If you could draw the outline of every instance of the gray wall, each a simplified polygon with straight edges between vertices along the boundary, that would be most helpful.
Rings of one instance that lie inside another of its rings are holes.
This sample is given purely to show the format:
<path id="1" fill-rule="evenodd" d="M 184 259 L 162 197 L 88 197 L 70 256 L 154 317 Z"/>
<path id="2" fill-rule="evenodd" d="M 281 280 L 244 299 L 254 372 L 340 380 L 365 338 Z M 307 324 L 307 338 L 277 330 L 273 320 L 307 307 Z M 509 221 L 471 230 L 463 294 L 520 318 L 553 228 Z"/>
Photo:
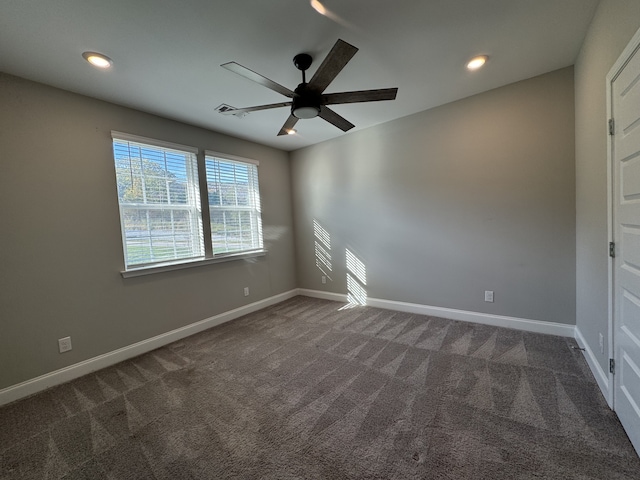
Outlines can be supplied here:
<path id="1" fill-rule="evenodd" d="M 296 287 L 288 154 L 284 152 L 13 77 L 0 74 L 0 225 L 2 241 L 0 251 L 0 389 L 83 360 L 99 355 Z M 115 177 L 110 132 L 115 130 L 260 160 L 259 174 L 267 255 L 250 261 L 236 261 L 129 279 L 122 279 L 123 259 Z M 57 350 L 57 338 L 71 335 L 74 351 L 60 355 Z M 243 297 L 243 286 L 250 286 L 251 296 Z"/>
<path id="2" fill-rule="evenodd" d="M 575 322 L 575 209 L 573 68 L 569 67 L 293 152 L 291 162 L 299 287 L 346 294 L 345 248 L 349 248 L 366 266 L 368 297 L 571 324 Z M 321 285 L 321 273 L 315 262 L 313 221 L 318 221 L 331 236 L 332 280 Z M 495 290 L 495 303 L 484 303 L 484 290 Z"/>
<path id="3" fill-rule="evenodd" d="M 604 370 L 608 369 L 608 284 L 609 259 L 607 253 L 608 232 L 607 207 L 607 148 L 606 76 L 626 45 L 640 26 L 640 0 L 602 0 L 597 9 L 575 65 L 576 143 L 576 279 L 577 325 Z M 598 333 L 605 337 L 605 353 L 600 355 Z"/>

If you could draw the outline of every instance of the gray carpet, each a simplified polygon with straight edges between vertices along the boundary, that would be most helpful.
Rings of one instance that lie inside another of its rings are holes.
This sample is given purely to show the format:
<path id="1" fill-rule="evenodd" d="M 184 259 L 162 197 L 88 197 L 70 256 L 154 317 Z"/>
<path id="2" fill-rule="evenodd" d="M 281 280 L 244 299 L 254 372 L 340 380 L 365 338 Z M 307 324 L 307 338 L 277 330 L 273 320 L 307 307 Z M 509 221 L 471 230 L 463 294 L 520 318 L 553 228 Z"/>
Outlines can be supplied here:
<path id="1" fill-rule="evenodd" d="M 343 304 L 304 297 L 298 297 L 37 395 L 0 408 L 0 479 L 13 479 L 475 479 L 640 479 L 640 463 L 614 413 L 609 410 L 573 340 L 365 307 L 339 310 Z"/>

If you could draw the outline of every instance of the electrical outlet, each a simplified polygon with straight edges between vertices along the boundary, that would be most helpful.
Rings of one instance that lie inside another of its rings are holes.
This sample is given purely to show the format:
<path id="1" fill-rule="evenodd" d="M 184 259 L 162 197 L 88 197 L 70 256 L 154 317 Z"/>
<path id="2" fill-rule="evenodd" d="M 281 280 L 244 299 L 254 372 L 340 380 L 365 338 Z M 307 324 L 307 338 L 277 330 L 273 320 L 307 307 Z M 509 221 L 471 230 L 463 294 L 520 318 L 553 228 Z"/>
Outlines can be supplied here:
<path id="1" fill-rule="evenodd" d="M 321 279 L 322 284 L 326 284 L 326 276 L 322 276 Z"/>
<path id="2" fill-rule="evenodd" d="M 600 353 L 603 354 L 604 354 L 604 340 L 603 335 L 601 332 L 599 335 L 599 343 Z"/>
<path id="3" fill-rule="evenodd" d="M 493 303 L 494 301 L 494 291 L 485 291 L 485 295 L 484 298 L 485 302 L 489 302 Z"/>
<path id="4" fill-rule="evenodd" d="M 244 294 L 245 298 L 247 296 L 249 296 L 249 287 L 244 287 Z"/>
<path id="5" fill-rule="evenodd" d="M 59 353 L 63 353 L 69 351 L 73 350 L 72 349 L 71 337 L 66 337 L 58 339 L 59 349 Z"/>

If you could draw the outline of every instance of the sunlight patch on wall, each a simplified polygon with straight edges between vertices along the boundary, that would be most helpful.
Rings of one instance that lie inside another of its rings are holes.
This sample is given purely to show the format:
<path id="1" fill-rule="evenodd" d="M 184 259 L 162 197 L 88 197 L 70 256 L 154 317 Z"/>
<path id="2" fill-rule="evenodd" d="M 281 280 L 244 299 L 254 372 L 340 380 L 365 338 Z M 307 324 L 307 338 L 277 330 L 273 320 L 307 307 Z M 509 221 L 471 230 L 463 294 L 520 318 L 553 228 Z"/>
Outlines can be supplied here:
<path id="1" fill-rule="evenodd" d="M 318 221 L 314 219 L 313 223 L 314 233 L 316 267 L 330 280 L 331 280 L 329 273 L 332 272 L 331 243 L 330 234 L 322 227 Z"/>
<path id="2" fill-rule="evenodd" d="M 363 262 L 359 259 L 348 249 L 346 249 L 346 264 L 347 268 L 359 281 L 362 285 L 366 286 L 367 283 L 366 278 L 366 268 Z"/>
<path id="3" fill-rule="evenodd" d="M 316 266 L 327 276 L 327 270 L 332 272 L 331 257 L 330 253 L 326 251 L 318 241 L 316 241 L 315 246 Z"/>
<path id="4" fill-rule="evenodd" d="M 346 250 L 347 284 L 347 298 L 350 305 L 366 305 L 367 301 L 367 293 L 365 288 L 367 279 L 366 278 L 366 268 L 363 262 L 352 252 L 348 248 Z"/>
<path id="5" fill-rule="evenodd" d="M 366 305 L 367 299 L 367 293 L 365 289 L 347 272 L 347 291 L 348 289 L 347 297 L 349 304 L 354 305 Z"/>
<path id="6" fill-rule="evenodd" d="M 314 235 L 329 251 L 331 248 L 331 240 L 330 235 L 327 230 L 322 227 L 318 221 L 314 219 L 313 223 L 314 229 Z"/>

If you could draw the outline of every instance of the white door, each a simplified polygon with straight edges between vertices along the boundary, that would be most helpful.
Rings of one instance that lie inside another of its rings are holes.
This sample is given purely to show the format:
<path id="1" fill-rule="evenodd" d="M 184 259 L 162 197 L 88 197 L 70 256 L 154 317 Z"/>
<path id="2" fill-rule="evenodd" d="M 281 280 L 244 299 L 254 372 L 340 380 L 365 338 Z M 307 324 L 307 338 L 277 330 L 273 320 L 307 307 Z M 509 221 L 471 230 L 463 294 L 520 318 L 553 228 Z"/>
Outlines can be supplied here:
<path id="1" fill-rule="evenodd" d="M 626 55 L 627 62 L 617 71 L 611 83 L 611 108 L 614 130 L 611 143 L 611 156 L 613 163 L 613 234 L 615 245 L 615 255 L 613 269 L 613 339 L 615 364 L 614 387 L 614 409 L 636 449 L 640 453 L 640 47 L 636 42 L 636 48 Z"/>

